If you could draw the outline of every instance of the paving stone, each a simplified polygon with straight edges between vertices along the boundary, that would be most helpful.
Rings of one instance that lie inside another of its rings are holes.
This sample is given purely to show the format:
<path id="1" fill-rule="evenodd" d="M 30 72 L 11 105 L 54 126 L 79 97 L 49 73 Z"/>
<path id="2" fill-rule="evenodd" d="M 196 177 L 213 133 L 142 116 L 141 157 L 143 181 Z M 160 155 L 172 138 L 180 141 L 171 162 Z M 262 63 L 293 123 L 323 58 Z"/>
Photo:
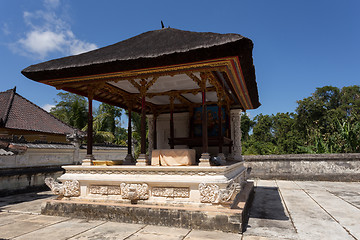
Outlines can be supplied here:
<path id="1" fill-rule="evenodd" d="M 104 223 L 105 222 L 99 221 L 88 221 L 80 219 L 71 219 L 66 221 L 54 224 L 38 230 L 27 234 L 23 234 L 15 239 L 34 240 L 46 240 L 50 239 L 63 240 L 68 239 L 86 231 L 90 230 Z M 40 224 L 38 223 L 30 223 L 33 224 Z"/>
<path id="2" fill-rule="evenodd" d="M 150 240 L 154 239 L 159 240 L 170 240 L 174 239 L 175 240 L 179 240 L 184 239 L 184 237 L 188 234 L 190 230 L 188 229 L 159 226 L 148 225 L 142 229 L 138 232 L 128 238 L 130 240 L 135 240 L 146 239 Z"/>
<path id="3" fill-rule="evenodd" d="M 302 190 L 295 187 L 293 189 L 287 188 L 289 187 L 283 188 L 281 186 L 281 193 L 289 210 L 290 214 L 298 233 L 297 236 L 301 239 L 343 239 L 354 239 L 335 221 L 312 199 Z M 289 186 L 290 184 L 286 185 Z"/>
<path id="4" fill-rule="evenodd" d="M 165 227 L 97 221 L 88 221 L 77 219 L 69 219 L 61 217 L 37 215 L 42 202 L 48 198 L 54 198 L 50 193 L 22 194 L 0 198 L 0 238 L 9 239 L 69 239 L 154 239 L 158 240 L 165 239 L 222 239 L 226 240 L 239 239 L 247 240 L 290 239 L 355 239 L 360 239 L 358 223 L 360 222 L 360 183 L 338 182 L 296 181 L 270 180 L 255 180 L 255 195 L 248 227 L 243 235 L 213 231 L 204 231 Z"/>
<path id="5" fill-rule="evenodd" d="M 360 221 L 360 209 L 359 209 L 338 197 L 330 192 L 325 190 L 321 190 L 314 188 L 309 188 L 304 190 L 329 214 L 347 231 L 351 234 L 358 239 L 360 238 L 360 229 L 359 225 Z"/>
<path id="6" fill-rule="evenodd" d="M 107 222 L 105 223 L 85 232 L 78 235 L 69 239 L 73 240 L 77 239 L 78 240 L 95 240 L 100 239 L 113 240 L 124 239 L 130 236 L 138 231 L 146 225 L 136 224 L 121 223 L 111 222 Z"/>
<path id="7" fill-rule="evenodd" d="M 254 236 L 245 236 L 241 239 L 244 240 L 280 240 L 278 239 L 285 240 L 290 240 L 295 238 L 290 238 L 274 237 L 270 237 Z"/>
<path id="8" fill-rule="evenodd" d="M 35 217 L 35 215 L 23 214 L 12 213 L 6 212 L 0 212 L 0 226 L 12 223 L 16 221 L 23 220 L 24 220 Z"/>
<path id="9" fill-rule="evenodd" d="M 254 181 L 254 185 L 256 186 L 267 187 L 277 187 L 276 182 L 275 180 L 264 180 L 258 179 Z"/>
<path id="10" fill-rule="evenodd" d="M 286 210 L 283 203 L 277 187 L 275 181 L 262 181 L 255 189 L 255 193 L 253 202 L 253 206 L 250 211 L 250 216 L 247 228 L 245 232 L 243 233 L 244 237 L 250 236 L 254 239 L 264 237 L 264 239 L 275 239 L 287 237 L 290 238 L 295 238 L 296 232 L 293 226 Z"/>
<path id="11" fill-rule="evenodd" d="M 239 240 L 243 237 L 242 236 L 241 234 L 231 233 L 227 233 L 216 231 L 205 231 L 197 230 L 193 230 L 183 239 L 186 240 L 217 240 L 221 239 L 226 240 Z"/>
<path id="12" fill-rule="evenodd" d="M 6 238 L 4 239 L 12 238 L 40 229 L 49 224 L 47 223 L 32 222 L 31 219 L 35 216 L 29 215 L 28 219 L 17 220 L 11 223 L 4 225 L 0 226 L 0 238 Z"/>

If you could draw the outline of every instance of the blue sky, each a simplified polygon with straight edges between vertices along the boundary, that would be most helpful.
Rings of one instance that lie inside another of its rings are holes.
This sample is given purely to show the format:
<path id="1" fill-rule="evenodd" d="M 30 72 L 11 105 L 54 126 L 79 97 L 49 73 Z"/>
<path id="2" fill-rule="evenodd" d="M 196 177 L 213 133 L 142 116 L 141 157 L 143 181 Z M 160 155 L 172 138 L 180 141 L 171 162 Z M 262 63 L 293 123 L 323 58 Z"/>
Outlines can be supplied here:
<path id="1" fill-rule="evenodd" d="M 161 28 L 160 21 L 163 20 L 165 26 L 186 30 L 225 33 L 238 33 L 253 40 L 254 44 L 253 56 L 261 105 L 258 109 L 248 111 L 251 117 L 260 114 L 275 114 L 279 112 L 293 112 L 297 105 L 296 101 L 309 96 L 318 87 L 329 85 L 340 87 L 360 84 L 360 0 L 318 1 L 275 0 L 199 1 L 134 1 L 56 0 L 31 1 L 25 0 L 0 0 L 0 92 L 16 86 L 18 93 L 41 107 L 55 104 L 54 100 L 58 91 L 52 87 L 29 80 L 20 73 L 24 67 L 44 61 L 74 54 L 115 43 L 144 32 Z"/>

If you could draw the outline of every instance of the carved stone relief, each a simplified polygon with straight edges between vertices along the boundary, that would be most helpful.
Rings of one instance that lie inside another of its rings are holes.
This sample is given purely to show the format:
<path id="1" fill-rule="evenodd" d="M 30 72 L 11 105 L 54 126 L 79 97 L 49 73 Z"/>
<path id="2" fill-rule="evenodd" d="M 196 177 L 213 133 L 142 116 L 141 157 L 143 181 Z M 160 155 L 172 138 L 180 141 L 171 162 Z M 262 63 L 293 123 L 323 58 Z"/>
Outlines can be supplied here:
<path id="1" fill-rule="evenodd" d="M 95 185 L 91 185 L 89 189 L 90 193 L 92 194 L 109 195 L 120 195 L 121 193 L 121 191 L 120 186 L 105 186 Z"/>
<path id="2" fill-rule="evenodd" d="M 50 188 L 53 193 L 60 196 L 70 197 L 75 196 L 79 196 L 80 194 L 80 185 L 78 181 L 76 180 L 69 180 L 65 181 L 62 184 L 57 182 L 52 178 L 46 178 L 45 181 L 46 185 Z"/>
<path id="3" fill-rule="evenodd" d="M 181 188 L 167 187 L 155 187 L 153 188 L 152 189 L 152 196 L 159 197 L 167 197 L 176 198 L 174 197 L 183 198 L 189 198 L 189 188 L 185 187 Z"/>
<path id="4" fill-rule="evenodd" d="M 147 117 L 148 123 L 148 151 L 150 158 L 151 156 L 152 151 L 154 148 L 154 141 L 153 143 L 154 135 L 154 126 L 153 128 L 154 122 L 154 116 L 152 115 Z"/>
<path id="5" fill-rule="evenodd" d="M 233 141 L 232 152 L 231 156 L 234 160 L 241 161 L 242 161 L 242 157 L 241 136 L 241 112 L 243 112 L 239 109 L 232 109 L 230 112 L 231 132 L 232 137 L 231 138 Z"/>
<path id="6" fill-rule="evenodd" d="M 121 186 L 121 194 L 122 198 L 126 199 L 135 200 L 145 200 L 149 198 L 149 189 L 148 185 L 144 183 L 142 184 L 133 184 L 121 183 L 120 188 Z"/>
<path id="7" fill-rule="evenodd" d="M 205 203 L 225 203 L 230 201 L 241 189 L 241 185 L 237 181 L 233 181 L 233 182 L 229 184 L 226 188 L 227 189 L 220 189 L 220 187 L 216 184 L 200 183 L 199 185 L 200 197 L 200 202 Z"/>

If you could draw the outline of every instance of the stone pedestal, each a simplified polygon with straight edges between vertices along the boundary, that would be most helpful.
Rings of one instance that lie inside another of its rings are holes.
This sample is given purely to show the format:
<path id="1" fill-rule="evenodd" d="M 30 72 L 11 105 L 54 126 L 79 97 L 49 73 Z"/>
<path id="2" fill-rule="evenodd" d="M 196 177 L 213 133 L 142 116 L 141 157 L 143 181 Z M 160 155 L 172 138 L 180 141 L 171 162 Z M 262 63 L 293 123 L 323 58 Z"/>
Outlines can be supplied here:
<path id="1" fill-rule="evenodd" d="M 148 165 L 148 159 L 146 155 L 147 154 L 140 154 L 137 160 L 136 161 L 136 166 L 144 166 Z"/>
<path id="2" fill-rule="evenodd" d="M 215 229 L 236 232 L 241 231 L 242 218 L 247 216 L 243 210 L 247 200 L 242 200 L 243 195 L 249 195 L 246 185 L 246 169 L 241 161 L 232 165 L 220 166 L 109 166 L 63 166 L 66 172 L 59 179 L 61 184 L 52 179 L 47 179 L 46 183 L 54 193 L 60 195 L 58 199 L 47 205 L 43 212 L 47 214 L 63 214 L 69 217 L 77 216 L 96 217 L 111 216 L 113 221 L 115 215 L 121 217 L 121 221 L 128 222 L 132 220 L 137 223 L 150 223 L 154 224 L 183 227 L 187 226 L 192 228 L 205 229 Z M 184 213 L 181 221 L 177 218 Z M 206 160 L 208 155 L 203 153 Z M 145 160 L 139 163 L 145 164 Z M 186 225 L 176 225 L 182 223 Z"/>
<path id="3" fill-rule="evenodd" d="M 200 162 L 199 161 L 199 166 L 210 166 L 210 154 L 208 153 L 202 153 L 202 154 L 199 160 Z"/>
<path id="4" fill-rule="evenodd" d="M 90 154 L 86 155 L 85 159 L 82 160 L 82 165 L 84 166 L 88 166 L 93 165 L 93 160 L 95 160 L 94 156 L 92 154 L 88 155 Z"/>

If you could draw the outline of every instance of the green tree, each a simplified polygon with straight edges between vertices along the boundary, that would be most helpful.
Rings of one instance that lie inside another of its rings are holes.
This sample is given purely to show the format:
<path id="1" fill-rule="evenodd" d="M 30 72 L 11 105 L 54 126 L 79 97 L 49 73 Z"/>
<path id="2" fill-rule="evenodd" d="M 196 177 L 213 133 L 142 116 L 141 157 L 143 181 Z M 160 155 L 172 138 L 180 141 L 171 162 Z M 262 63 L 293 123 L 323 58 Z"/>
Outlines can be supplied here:
<path id="1" fill-rule="evenodd" d="M 121 121 L 122 109 L 118 107 L 110 105 L 105 103 L 101 103 L 96 113 L 96 116 L 101 116 L 101 123 L 100 130 L 110 132 L 115 136 L 116 128 L 120 127 L 121 123 Z"/>
<path id="2" fill-rule="evenodd" d="M 273 118 L 273 130 L 276 144 L 278 147 L 278 151 L 282 154 L 300 153 L 303 151 L 298 147 L 303 145 L 304 139 L 302 138 L 300 133 L 296 127 L 296 113 L 277 113 Z"/>
<path id="3" fill-rule="evenodd" d="M 356 147 L 357 141 L 356 137 L 360 134 L 357 125 L 359 120 L 360 102 L 360 86 L 343 87 L 340 91 L 337 87 L 326 86 L 317 89 L 312 96 L 299 101 L 296 111 L 298 115 L 297 118 L 297 128 L 305 140 L 305 145 L 302 149 L 308 152 L 321 153 L 350 152 L 354 152 L 358 151 Z"/>
<path id="4" fill-rule="evenodd" d="M 75 94 L 61 92 L 56 95 L 60 98 L 60 101 L 55 101 L 56 105 L 50 111 L 50 113 L 59 119 L 68 124 L 76 128 L 81 129 L 85 127 L 87 123 L 87 117 L 88 113 L 87 106 L 88 105 L 85 97 L 80 96 Z"/>
<path id="5" fill-rule="evenodd" d="M 251 120 L 249 116 L 245 113 L 244 112 L 241 116 L 241 127 L 242 137 L 242 141 L 246 141 L 249 140 L 250 134 L 250 132 L 253 127 L 255 123 L 255 122 Z"/>

